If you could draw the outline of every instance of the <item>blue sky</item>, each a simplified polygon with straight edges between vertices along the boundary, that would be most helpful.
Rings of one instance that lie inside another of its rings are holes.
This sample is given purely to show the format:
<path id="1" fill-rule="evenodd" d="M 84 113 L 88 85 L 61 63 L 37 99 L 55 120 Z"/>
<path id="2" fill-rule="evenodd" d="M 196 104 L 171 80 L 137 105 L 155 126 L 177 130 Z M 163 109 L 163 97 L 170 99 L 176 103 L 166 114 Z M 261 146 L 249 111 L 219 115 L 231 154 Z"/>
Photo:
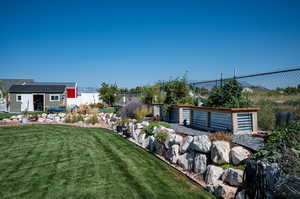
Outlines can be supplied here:
<path id="1" fill-rule="evenodd" d="M 158 80 L 163 80 L 183 75 L 187 70 L 189 79 L 196 80 L 208 80 L 218 78 L 221 72 L 226 76 L 231 76 L 235 67 L 239 75 L 277 70 L 300 64 L 300 1 L 276 0 L 243 1 L 245 0 L 208 1 L 144 0 L 134 1 L 94 0 L 71 1 L 67 0 L 51 1 L 12 0 L 6 1 L 0 0 L 0 78 L 32 78 L 38 81 L 77 81 L 80 86 L 97 86 L 103 81 L 118 84 L 122 87 L 133 87 L 138 85 L 151 84 Z"/>

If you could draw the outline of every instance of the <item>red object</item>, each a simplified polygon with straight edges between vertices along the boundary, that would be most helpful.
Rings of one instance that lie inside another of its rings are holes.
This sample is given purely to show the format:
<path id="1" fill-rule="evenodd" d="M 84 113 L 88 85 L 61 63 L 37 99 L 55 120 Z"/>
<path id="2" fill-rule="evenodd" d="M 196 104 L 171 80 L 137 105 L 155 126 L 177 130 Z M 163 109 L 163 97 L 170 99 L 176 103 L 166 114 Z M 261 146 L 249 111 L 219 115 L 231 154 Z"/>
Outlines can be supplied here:
<path id="1" fill-rule="evenodd" d="M 67 91 L 67 98 L 76 98 L 76 89 L 74 88 L 68 88 Z"/>

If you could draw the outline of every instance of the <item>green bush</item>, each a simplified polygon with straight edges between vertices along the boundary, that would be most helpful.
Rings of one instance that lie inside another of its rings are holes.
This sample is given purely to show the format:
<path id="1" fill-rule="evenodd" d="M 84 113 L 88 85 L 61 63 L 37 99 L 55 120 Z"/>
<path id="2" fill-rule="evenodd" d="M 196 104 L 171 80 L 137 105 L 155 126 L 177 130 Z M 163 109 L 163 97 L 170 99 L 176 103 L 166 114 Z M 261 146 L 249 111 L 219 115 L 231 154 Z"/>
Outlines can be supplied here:
<path id="1" fill-rule="evenodd" d="M 255 156 L 257 159 L 261 159 L 271 163 L 279 163 L 284 172 L 291 175 L 295 175 L 300 176 L 300 132 L 300 120 L 298 120 L 293 122 L 285 127 L 279 128 L 275 130 L 268 136 L 266 146 L 258 152 L 257 152 Z"/>
<path id="2" fill-rule="evenodd" d="M 156 138 L 157 141 L 162 144 L 165 142 L 168 135 L 168 133 L 164 131 L 161 131 L 157 133 Z"/>
<path id="3" fill-rule="evenodd" d="M 150 136 L 154 134 L 153 133 L 154 127 L 158 126 L 162 126 L 166 128 L 171 128 L 171 127 L 170 125 L 166 123 L 152 122 L 148 127 L 144 128 L 144 133 L 145 131 L 146 136 Z"/>
<path id="4" fill-rule="evenodd" d="M 83 121 L 84 120 L 82 116 L 79 114 L 76 114 L 72 115 L 67 115 L 64 121 L 66 123 L 75 123 L 81 121 Z"/>
<path id="5" fill-rule="evenodd" d="M 86 124 L 87 123 L 95 124 L 99 122 L 98 117 L 96 115 L 92 115 L 89 119 L 86 120 Z"/>
<path id="6" fill-rule="evenodd" d="M 213 107 L 220 107 L 237 108 L 246 107 L 250 106 L 250 101 L 245 94 L 242 93 L 243 88 L 242 87 L 238 81 L 234 79 L 231 79 L 224 82 L 224 86 L 216 86 L 213 88 L 213 92 L 209 95 L 207 99 L 204 103 L 204 106 Z"/>

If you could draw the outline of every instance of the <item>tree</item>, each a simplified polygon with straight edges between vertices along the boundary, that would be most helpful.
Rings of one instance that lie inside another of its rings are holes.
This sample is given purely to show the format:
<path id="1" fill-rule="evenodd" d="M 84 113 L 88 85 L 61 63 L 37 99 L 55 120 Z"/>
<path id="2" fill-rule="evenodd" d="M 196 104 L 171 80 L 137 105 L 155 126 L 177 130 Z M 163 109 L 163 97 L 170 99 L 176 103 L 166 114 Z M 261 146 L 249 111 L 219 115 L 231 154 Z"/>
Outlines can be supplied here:
<path id="1" fill-rule="evenodd" d="M 1 80 L 0 85 L 0 98 L 3 98 L 5 100 L 7 111 L 9 107 L 9 91 L 6 89 L 5 88 Z"/>
<path id="2" fill-rule="evenodd" d="M 242 107 L 249 106 L 250 102 L 249 101 L 242 93 L 243 88 L 242 87 L 238 81 L 234 79 L 231 79 L 226 82 L 224 86 L 215 86 L 212 91 L 208 98 L 204 104 L 205 106 L 216 107 L 223 107 L 238 108 Z"/>
<path id="3" fill-rule="evenodd" d="M 188 83 L 187 84 L 187 79 L 184 75 L 182 78 L 178 78 L 173 80 L 170 80 L 166 82 L 161 82 L 161 87 L 164 92 L 165 92 L 166 96 L 164 102 L 164 104 L 168 105 L 181 104 L 192 103 L 192 99 L 190 95 L 189 96 L 190 88 L 190 87 Z"/>
<path id="4" fill-rule="evenodd" d="M 104 102 L 111 106 L 115 104 L 119 91 L 119 90 L 116 84 L 108 84 L 103 82 L 101 85 L 100 89 L 98 90 L 101 98 Z"/>

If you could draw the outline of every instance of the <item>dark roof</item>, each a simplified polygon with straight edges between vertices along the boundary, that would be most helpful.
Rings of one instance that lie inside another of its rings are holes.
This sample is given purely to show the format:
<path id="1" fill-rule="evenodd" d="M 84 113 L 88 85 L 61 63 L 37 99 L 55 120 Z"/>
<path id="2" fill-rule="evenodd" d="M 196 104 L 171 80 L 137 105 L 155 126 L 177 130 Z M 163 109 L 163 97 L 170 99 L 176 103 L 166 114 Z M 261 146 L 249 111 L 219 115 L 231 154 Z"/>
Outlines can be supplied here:
<path id="1" fill-rule="evenodd" d="M 10 93 L 64 93 L 65 91 L 66 86 L 62 85 L 13 85 L 9 90 Z"/>
<path id="2" fill-rule="evenodd" d="M 25 83 L 25 85 L 63 85 L 69 88 L 74 88 L 76 87 L 76 83 L 74 82 L 27 82 L 29 83 Z"/>
<path id="3" fill-rule="evenodd" d="M 31 82 L 35 81 L 32 79 L 0 79 L 0 86 L 4 88 L 5 90 L 9 90 L 9 88 L 13 85 L 23 85 L 25 83 Z"/>

